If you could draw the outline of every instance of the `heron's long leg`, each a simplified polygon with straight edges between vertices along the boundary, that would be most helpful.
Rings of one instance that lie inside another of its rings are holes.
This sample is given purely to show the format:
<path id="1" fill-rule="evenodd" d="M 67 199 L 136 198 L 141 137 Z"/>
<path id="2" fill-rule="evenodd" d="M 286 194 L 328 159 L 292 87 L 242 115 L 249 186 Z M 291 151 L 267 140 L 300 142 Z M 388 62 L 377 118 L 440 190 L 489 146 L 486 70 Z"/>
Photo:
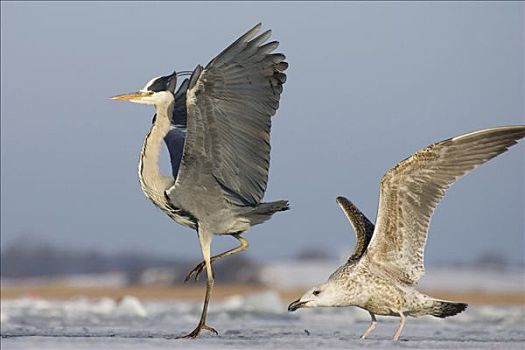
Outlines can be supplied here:
<path id="1" fill-rule="evenodd" d="M 213 274 L 211 266 L 211 259 L 210 257 L 212 234 L 205 231 L 204 232 L 199 229 L 198 233 L 200 245 L 205 263 L 207 274 L 207 278 L 206 291 L 203 308 L 200 320 L 198 325 L 192 332 L 187 335 L 178 337 L 176 338 L 196 338 L 200 333 L 202 329 L 210 331 L 216 334 L 219 334 L 215 329 L 206 325 L 207 312 L 208 308 L 209 301 L 213 287 L 214 283 Z"/>
<path id="2" fill-rule="evenodd" d="M 364 339 L 375 329 L 377 321 L 376 323 L 376 320 L 375 315 L 371 312 L 369 310 L 369 313 L 371 317 L 371 323 L 367 330 L 362 334 L 361 339 Z"/>
<path id="3" fill-rule="evenodd" d="M 405 317 L 403 313 L 401 312 L 399 312 L 400 318 L 401 318 L 399 326 L 393 338 L 393 340 L 397 341 L 399 339 L 400 335 L 405 323 Z"/>
<path id="4" fill-rule="evenodd" d="M 211 262 L 212 264 L 216 261 L 224 257 L 246 250 L 249 246 L 249 242 L 239 233 L 231 235 L 235 238 L 240 242 L 239 246 L 222 253 L 215 256 L 211 257 Z M 189 272 L 184 281 L 184 283 L 190 280 L 192 275 L 195 274 L 194 280 L 197 281 L 200 274 L 203 270 L 205 266 L 205 261 L 200 262 L 194 269 Z"/>

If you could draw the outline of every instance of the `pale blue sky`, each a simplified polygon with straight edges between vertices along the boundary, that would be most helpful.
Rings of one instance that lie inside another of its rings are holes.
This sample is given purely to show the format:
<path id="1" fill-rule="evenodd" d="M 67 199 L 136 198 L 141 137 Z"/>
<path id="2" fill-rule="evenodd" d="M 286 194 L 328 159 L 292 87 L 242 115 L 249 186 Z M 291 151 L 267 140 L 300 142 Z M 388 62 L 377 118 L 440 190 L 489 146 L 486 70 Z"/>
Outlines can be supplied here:
<path id="1" fill-rule="evenodd" d="M 524 123 L 524 6 L 522 2 L 335 3 L 236 3 L 98 2 L 70 3 L 1 2 L 1 214 L 2 246 L 17 237 L 39 237 L 66 248 L 94 248 L 109 252 L 132 250 L 171 256 L 197 259 L 200 255 L 195 233 L 173 222 L 142 195 L 137 178 L 138 155 L 153 114 L 152 107 L 109 101 L 108 96 L 140 89 L 150 78 L 177 70 L 192 70 L 196 64 L 205 64 L 257 21 L 273 31 L 273 37 L 281 42 L 280 51 L 286 54 L 290 66 L 281 105 L 273 124 L 270 181 L 265 200 L 289 199 L 293 210 L 275 215 L 272 220 L 249 231 L 250 256 L 260 259 L 291 257 L 304 247 L 318 247 L 341 254 L 353 245 L 353 232 L 335 203 L 336 195 L 349 196 L 370 218 L 375 219 L 380 178 L 390 167 L 426 145 L 462 133 L 493 126 Z M 433 217 L 427 248 L 427 262 L 466 261 L 491 250 L 514 261 L 524 261 L 524 143 L 465 177 L 449 191 Z M 220 236 L 213 242 L 215 251 L 230 247 L 235 240 Z"/>

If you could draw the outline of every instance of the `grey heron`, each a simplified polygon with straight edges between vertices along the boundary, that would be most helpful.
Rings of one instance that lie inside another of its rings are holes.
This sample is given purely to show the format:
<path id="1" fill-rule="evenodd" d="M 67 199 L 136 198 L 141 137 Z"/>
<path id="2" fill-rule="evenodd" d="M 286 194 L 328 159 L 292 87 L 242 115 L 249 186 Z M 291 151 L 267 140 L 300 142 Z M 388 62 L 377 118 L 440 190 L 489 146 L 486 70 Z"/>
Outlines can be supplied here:
<path id="1" fill-rule="evenodd" d="M 154 105 L 156 112 L 151 129 L 145 139 L 140 156 L 138 173 L 141 187 L 146 196 L 158 207 L 179 224 L 196 230 L 204 260 L 188 274 L 186 281 L 195 273 L 195 280 L 205 267 L 207 274 L 206 292 L 200 321 L 195 329 L 185 337 L 196 338 L 203 328 L 216 334 L 216 330 L 206 324 L 208 305 L 214 283 L 212 264 L 216 260 L 248 249 L 248 241 L 240 235 L 252 226 L 268 220 L 274 213 L 289 209 L 288 201 L 282 200 L 265 203 L 261 202 L 267 186 L 270 156 L 270 140 L 271 118 L 278 108 L 288 65 L 283 54 L 273 52 L 279 46 L 277 41 L 267 42 L 271 35 L 270 29 L 257 36 L 261 26 L 260 22 L 234 42 L 204 67 L 198 65 L 176 91 L 177 73 L 152 79 L 140 91 L 112 97 L 114 99 Z M 210 250 L 213 235 L 231 235 L 239 241 L 239 246 L 212 257 Z M 173 176 L 162 176 L 158 165 L 163 139 L 169 151 Z"/>
<path id="2" fill-rule="evenodd" d="M 415 317 L 427 315 L 443 318 L 455 315 L 465 310 L 468 304 L 438 300 L 417 291 L 415 286 L 424 273 L 423 255 L 432 214 L 448 188 L 463 175 L 507 150 L 525 136 L 525 125 L 490 128 L 465 134 L 430 145 L 397 164 L 382 177 L 380 188 L 379 207 L 375 226 L 346 198 L 338 196 L 337 201 L 347 216 L 358 238 L 352 256 L 330 276 L 327 282 L 311 288 L 300 298 L 290 304 L 288 310 L 293 311 L 305 307 L 356 306 L 367 310 L 371 317 L 371 324 L 361 337 L 366 338 L 376 326 L 376 315 L 400 316 L 400 323 L 393 339 L 398 340 L 405 323 L 406 315 Z"/>

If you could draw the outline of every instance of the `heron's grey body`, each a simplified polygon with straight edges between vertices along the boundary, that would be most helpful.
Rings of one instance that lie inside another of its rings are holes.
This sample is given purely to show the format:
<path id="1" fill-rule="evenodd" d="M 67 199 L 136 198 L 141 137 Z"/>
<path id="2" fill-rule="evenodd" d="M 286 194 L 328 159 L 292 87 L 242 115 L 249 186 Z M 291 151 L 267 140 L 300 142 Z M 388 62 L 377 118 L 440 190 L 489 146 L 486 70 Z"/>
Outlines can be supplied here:
<path id="1" fill-rule="evenodd" d="M 443 318 L 454 315 L 466 309 L 467 304 L 438 300 L 417 291 L 415 287 L 424 273 L 423 256 L 430 220 L 435 208 L 449 186 L 472 169 L 502 153 L 525 136 L 525 126 L 510 126 L 482 130 L 462 135 L 428 146 L 400 163 L 386 173 L 382 178 L 378 213 L 375 227 L 351 202 L 341 196 L 336 199 L 351 222 L 357 237 L 356 247 L 351 257 L 329 277 L 328 281 L 307 291 L 301 298 L 290 304 L 290 312 L 302 307 L 335 306 L 357 306 L 369 311 L 373 322 L 361 337 L 365 339 L 376 326 L 376 315 L 399 316 L 401 321 L 393 339 L 398 340 L 404 325 L 406 316 L 430 315 Z"/>
<path id="2" fill-rule="evenodd" d="M 176 74 L 152 79 L 140 92 L 113 97 L 117 99 L 155 105 L 156 113 L 152 126 L 144 142 L 139 161 L 139 177 L 142 190 L 151 201 L 178 223 L 197 230 L 204 261 L 191 271 L 187 279 L 195 272 L 195 279 L 205 267 L 208 275 L 205 301 L 199 325 L 187 337 L 197 337 L 202 329 L 217 332 L 206 324 L 207 307 L 214 281 L 211 264 L 215 260 L 242 251 L 248 247 L 248 241 L 239 235 L 252 226 L 267 221 L 275 212 L 288 210 L 288 202 L 284 200 L 266 203 L 262 202 L 267 183 L 270 157 L 270 138 L 271 118 L 277 110 L 283 85 L 286 79 L 284 72 L 288 67 L 284 55 L 272 52 L 279 46 L 276 41 L 266 43 L 272 32 L 267 31 L 256 37 L 261 25 L 258 24 L 223 51 L 204 68 L 200 64 L 175 92 Z M 213 257 L 210 253 L 212 235 L 231 235 L 241 242 L 238 247 Z M 171 158 L 173 176 L 164 176 L 160 174 L 159 160 L 163 140 L 167 145 Z"/>

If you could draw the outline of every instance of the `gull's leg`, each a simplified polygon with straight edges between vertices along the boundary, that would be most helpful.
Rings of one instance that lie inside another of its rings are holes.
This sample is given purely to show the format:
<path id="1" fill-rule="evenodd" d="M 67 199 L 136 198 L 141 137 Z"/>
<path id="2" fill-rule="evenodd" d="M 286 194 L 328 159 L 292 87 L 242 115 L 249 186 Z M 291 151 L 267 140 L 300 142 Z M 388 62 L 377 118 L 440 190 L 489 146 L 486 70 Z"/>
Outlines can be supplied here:
<path id="1" fill-rule="evenodd" d="M 246 250 L 249 246 L 249 242 L 239 233 L 231 235 L 235 238 L 240 242 L 239 246 L 210 258 L 212 265 L 215 261 L 227 256 Z M 197 281 L 200 274 L 203 270 L 205 266 L 205 261 L 200 262 L 194 269 L 189 272 L 184 281 L 184 283 L 190 280 L 192 275 L 195 274 L 194 280 Z"/>
<path id="2" fill-rule="evenodd" d="M 199 229 L 198 233 L 200 245 L 205 263 L 207 274 L 207 278 L 206 291 L 204 303 L 200 321 L 196 328 L 192 332 L 187 335 L 178 337 L 176 338 L 196 338 L 200 333 L 202 329 L 210 331 L 216 334 L 219 334 L 215 329 L 206 325 L 206 320 L 209 300 L 210 298 L 214 283 L 213 274 L 211 266 L 210 255 L 211 247 L 212 233 L 209 233 L 203 230 Z"/>
<path id="3" fill-rule="evenodd" d="M 376 320 L 375 315 L 371 312 L 369 310 L 369 313 L 371 317 L 371 323 L 370 325 L 364 333 L 362 334 L 361 339 L 365 339 L 376 327 Z"/>
<path id="4" fill-rule="evenodd" d="M 405 317 L 403 313 L 401 312 L 399 312 L 400 318 L 401 318 L 399 326 L 393 338 L 394 341 L 396 341 L 399 339 L 400 335 L 405 323 Z"/>

